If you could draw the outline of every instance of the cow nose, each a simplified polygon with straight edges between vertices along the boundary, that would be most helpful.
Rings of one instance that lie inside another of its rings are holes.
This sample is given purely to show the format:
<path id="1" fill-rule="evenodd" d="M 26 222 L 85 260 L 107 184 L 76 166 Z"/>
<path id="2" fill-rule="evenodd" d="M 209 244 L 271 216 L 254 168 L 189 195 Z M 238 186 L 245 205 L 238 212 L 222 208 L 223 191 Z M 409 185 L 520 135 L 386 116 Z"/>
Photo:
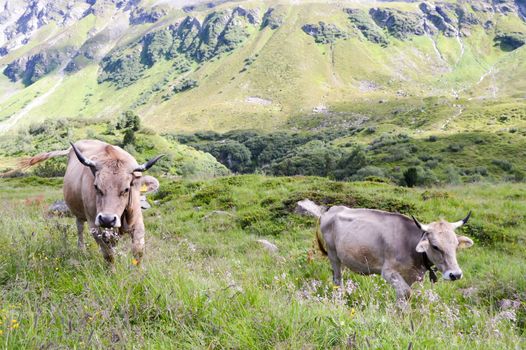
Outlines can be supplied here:
<path id="1" fill-rule="evenodd" d="M 462 278 L 462 273 L 460 272 L 454 272 L 456 273 L 451 272 L 449 275 L 450 279 L 453 281 L 458 280 Z"/>
<path id="2" fill-rule="evenodd" d="M 97 218 L 98 220 L 99 225 L 105 228 L 111 228 L 116 226 L 117 220 L 118 219 L 116 215 L 106 214 L 99 214 Z"/>

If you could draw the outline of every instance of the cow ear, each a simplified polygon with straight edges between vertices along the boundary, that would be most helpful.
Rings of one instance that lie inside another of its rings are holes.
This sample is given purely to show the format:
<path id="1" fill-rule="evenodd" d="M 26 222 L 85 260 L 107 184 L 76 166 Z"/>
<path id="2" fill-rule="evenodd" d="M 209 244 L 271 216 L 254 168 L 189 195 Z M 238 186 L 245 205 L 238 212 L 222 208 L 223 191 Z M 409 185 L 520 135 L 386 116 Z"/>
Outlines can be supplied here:
<path id="1" fill-rule="evenodd" d="M 471 247 L 474 243 L 471 239 L 465 236 L 457 236 L 458 241 L 459 243 L 458 248 L 462 249 Z"/>
<path id="2" fill-rule="evenodd" d="M 140 186 L 141 192 L 146 194 L 148 193 L 152 193 L 157 191 L 159 187 L 159 183 L 157 179 L 151 176 L 142 176 L 140 180 Z"/>
<path id="3" fill-rule="evenodd" d="M 429 247 L 429 241 L 425 235 L 424 235 L 417 245 L 416 247 L 416 251 L 420 253 L 422 253 L 426 252 Z"/>

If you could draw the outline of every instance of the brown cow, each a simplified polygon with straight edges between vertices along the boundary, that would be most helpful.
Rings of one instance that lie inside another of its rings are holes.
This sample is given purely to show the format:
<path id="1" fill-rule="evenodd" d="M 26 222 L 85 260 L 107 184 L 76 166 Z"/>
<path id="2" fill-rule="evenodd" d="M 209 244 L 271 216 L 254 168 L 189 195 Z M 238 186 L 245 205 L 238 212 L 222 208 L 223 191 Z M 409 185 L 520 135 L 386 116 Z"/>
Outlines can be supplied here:
<path id="1" fill-rule="evenodd" d="M 82 250 L 84 246 L 83 234 L 84 224 L 87 220 L 91 232 L 99 246 L 104 257 L 108 263 L 113 264 L 115 252 L 114 247 L 121 233 L 130 232 L 132 240 L 132 251 L 138 265 L 143 255 L 145 229 L 140 204 L 140 187 L 146 185 L 149 190 L 155 190 L 158 185 L 157 180 L 149 176 L 142 177 L 142 173 L 155 164 L 163 155 L 158 156 L 141 165 L 128 153 L 119 147 L 95 140 L 83 140 L 75 143 L 67 150 L 44 153 L 25 160 L 25 164 L 29 166 L 36 164 L 50 158 L 68 155 L 68 163 L 64 179 L 63 191 L 65 202 L 77 220 L 78 236 L 78 245 Z M 119 234 L 114 230 L 118 228 Z"/>

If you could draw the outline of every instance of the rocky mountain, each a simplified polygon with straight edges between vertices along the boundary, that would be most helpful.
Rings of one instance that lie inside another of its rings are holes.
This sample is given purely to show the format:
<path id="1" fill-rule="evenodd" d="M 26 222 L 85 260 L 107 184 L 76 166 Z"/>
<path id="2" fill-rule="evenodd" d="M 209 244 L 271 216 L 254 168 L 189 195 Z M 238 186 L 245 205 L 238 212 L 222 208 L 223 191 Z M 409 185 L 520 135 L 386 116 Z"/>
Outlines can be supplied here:
<path id="1" fill-rule="evenodd" d="M 220 1 L 72 0 L 68 1 L 0 0 L 0 131 L 14 130 L 19 126 L 51 118 L 86 117 L 116 117 L 125 110 L 134 109 L 151 125 L 162 130 L 226 130 L 242 128 L 268 129 L 324 126 L 358 122 L 391 123 L 407 129 L 407 122 L 398 121 L 401 111 L 412 106 L 415 121 L 418 108 L 426 98 L 443 98 L 446 108 L 436 107 L 425 123 L 413 123 L 412 129 L 428 130 L 443 125 L 467 128 L 481 124 L 468 113 L 478 107 L 477 100 L 493 106 L 510 106 L 523 110 L 525 80 L 526 2 L 519 0 L 436 1 L 319 1 L 307 2 L 267 1 Z"/>

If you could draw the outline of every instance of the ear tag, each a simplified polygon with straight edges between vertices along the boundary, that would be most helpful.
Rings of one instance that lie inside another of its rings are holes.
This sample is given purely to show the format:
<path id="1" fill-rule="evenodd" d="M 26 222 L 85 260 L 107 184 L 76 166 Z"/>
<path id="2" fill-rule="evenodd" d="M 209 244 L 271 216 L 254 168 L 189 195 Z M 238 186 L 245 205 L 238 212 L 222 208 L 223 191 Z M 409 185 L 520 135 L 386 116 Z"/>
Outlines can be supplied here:
<path id="1" fill-rule="evenodd" d="M 140 188 L 140 192 L 143 193 L 147 192 L 148 190 L 148 188 L 146 184 L 142 184 L 142 186 Z"/>

